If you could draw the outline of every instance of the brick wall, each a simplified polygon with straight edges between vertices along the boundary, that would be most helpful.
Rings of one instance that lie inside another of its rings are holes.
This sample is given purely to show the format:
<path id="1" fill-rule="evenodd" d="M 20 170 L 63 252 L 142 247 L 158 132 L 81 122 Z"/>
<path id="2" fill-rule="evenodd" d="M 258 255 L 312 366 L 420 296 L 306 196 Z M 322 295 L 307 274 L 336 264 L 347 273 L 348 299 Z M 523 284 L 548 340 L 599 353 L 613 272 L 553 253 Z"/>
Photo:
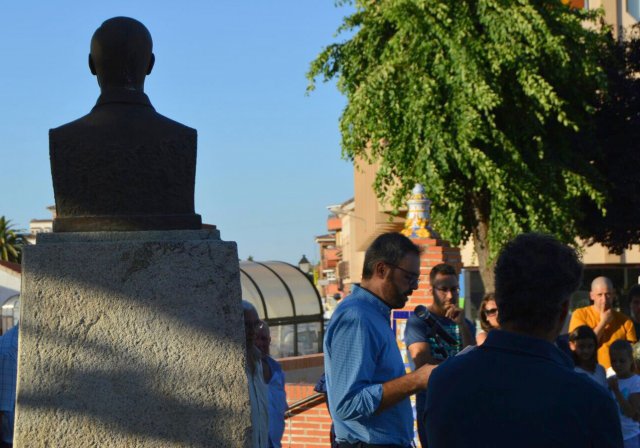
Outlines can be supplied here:
<path id="1" fill-rule="evenodd" d="M 298 411 L 293 411 L 296 414 L 285 420 L 285 429 L 282 441 L 283 448 L 291 447 L 300 448 L 321 448 L 330 447 L 330 435 L 331 419 L 327 410 L 326 403 L 324 398 L 319 398 L 302 406 Z M 290 405 L 297 401 L 315 394 L 312 384 L 286 384 L 287 401 Z"/>
<path id="2" fill-rule="evenodd" d="M 331 424 L 331 419 L 328 412 L 324 396 L 320 396 L 296 409 L 292 409 L 292 415 L 285 422 L 285 429 L 282 441 L 283 448 L 311 448 L 330 447 L 330 440 L 329 436 Z M 324 354 L 317 354 L 279 359 L 287 380 L 285 387 L 288 402 L 290 407 L 296 402 L 317 394 L 313 389 L 323 370 Z M 305 382 L 290 382 L 290 379 L 307 378 Z M 313 378 L 308 378 L 312 374 Z"/>
<path id="3" fill-rule="evenodd" d="M 432 303 L 433 298 L 429 281 L 429 274 L 432 268 L 436 265 L 444 262 L 453 265 L 459 273 L 462 267 L 460 249 L 456 247 L 451 247 L 448 242 L 437 239 L 411 239 L 422 250 L 420 259 L 421 263 L 420 271 L 421 275 L 419 287 L 411 296 L 404 308 L 407 311 L 413 311 L 417 305 L 428 305 Z"/>

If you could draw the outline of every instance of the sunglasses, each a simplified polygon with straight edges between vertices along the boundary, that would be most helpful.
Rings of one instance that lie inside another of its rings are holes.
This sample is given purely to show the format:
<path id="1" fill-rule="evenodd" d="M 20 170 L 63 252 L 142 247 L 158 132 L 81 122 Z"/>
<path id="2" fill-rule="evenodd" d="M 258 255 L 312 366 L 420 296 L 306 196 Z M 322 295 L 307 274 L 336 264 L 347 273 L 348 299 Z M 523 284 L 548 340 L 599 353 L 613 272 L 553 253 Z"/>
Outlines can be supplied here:
<path id="1" fill-rule="evenodd" d="M 496 308 L 492 308 L 494 309 L 484 309 L 486 310 L 484 312 L 486 316 L 492 316 L 497 314 L 498 313 L 498 309 Z"/>

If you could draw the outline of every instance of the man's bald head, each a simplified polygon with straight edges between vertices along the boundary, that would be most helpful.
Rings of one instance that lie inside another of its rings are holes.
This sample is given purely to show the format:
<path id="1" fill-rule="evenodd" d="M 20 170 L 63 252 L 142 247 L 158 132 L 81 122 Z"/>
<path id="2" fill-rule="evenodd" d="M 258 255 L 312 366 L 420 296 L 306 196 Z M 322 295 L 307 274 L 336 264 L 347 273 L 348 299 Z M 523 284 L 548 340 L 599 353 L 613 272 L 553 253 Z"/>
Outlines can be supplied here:
<path id="1" fill-rule="evenodd" d="M 134 19 L 126 17 L 115 17 L 104 22 L 95 32 L 91 41 L 91 52 L 89 56 L 89 64 L 92 73 L 98 77 L 98 83 L 103 90 L 111 88 L 143 91 L 145 76 L 151 72 L 155 59 L 152 50 L 152 38 L 147 28 L 140 22 Z"/>
<path id="2" fill-rule="evenodd" d="M 596 309 L 601 312 L 611 309 L 615 295 L 615 290 L 610 279 L 603 276 L 595 278 L 592 282 L 591 285 L 590 297 Z"/>
<path id="3" fill-rule="evenodd" d="M 612 289 L 613 289 L 613 285 L 610 279 L 606 277 L 602 276 L 599 276 L 594 279 L 591 284 L 591 290 L 593 290 L 600 287 L 606 287 Z"/>

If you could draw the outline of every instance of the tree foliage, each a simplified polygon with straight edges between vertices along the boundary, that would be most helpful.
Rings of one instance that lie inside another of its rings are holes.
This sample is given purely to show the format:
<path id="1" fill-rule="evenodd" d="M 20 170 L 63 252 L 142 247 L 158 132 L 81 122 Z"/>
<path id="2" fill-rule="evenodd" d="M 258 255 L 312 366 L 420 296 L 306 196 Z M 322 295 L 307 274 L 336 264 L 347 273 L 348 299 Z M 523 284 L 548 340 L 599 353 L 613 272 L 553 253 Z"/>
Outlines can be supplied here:
<path id="1" fill-rule="evenodd" d="M 15 230 L 11 224 L 11 221 L 6 219 L 5 216 L 0 216 L 0 260 L 18 263 L 21 263 L 22 249 L 24 242 L 23 237 Z"/>
<path id="2" fill-rule="evenodd" d="M 389 199 L 398 208 L 416 182 L 422 183 L 433 202 L 432 217 L 439 234 L 455 244 L 474 239 L 486 286 L 492 286 L 491 259 L 508 239 L 529 229 L 551 233 L 566 241 L 573 241 L 583 211 L 575 205 L 582 200 L 601 211 L 606 189 L 588 154 L 575 150 L 575 135 L 587 122 L 597 103 L 597 92 L 606 91 L 606 78 L 598 63 L 606 33 L 601 27 L 582 25 L 597 20 L 598 12 L 572 9 L 555 0 L 356 0 L 350 3 L 356 10 L 346 18 L 338 33 L 350 33 L 348 39 L 328 45 L 311 64 L 308 74 L 312 91 L 316 79 L 337 79 L 338 87 L 348 100 L 340 121 L 343 156 L 354 161 L 380 162 L 374 186 L 379 197 Z"/>
<path id="3" fill-rule="evenodd" d="M 597 155 L 592 159 L 593 166 L 603 175 L 608 194 L 604 206 L 607 214 L 603 217 L 598 209 L 588 202 L 584 203 L 584 218 L 580 224 L 580 235 L 591 243 L 601 243 L 614 252 L 621 253 L 632 244 L 640 244 L 640 76 L 640 26 L 637 25 L 628 30 L 624 39 L 619 40 L 610 35 L 608 39 L 601 63 L 607 76 L 608 84 L 608 95 L 602 95 L 593 119 L 593 126 L 588 127 L 581 135 L 579 150 Z"/>

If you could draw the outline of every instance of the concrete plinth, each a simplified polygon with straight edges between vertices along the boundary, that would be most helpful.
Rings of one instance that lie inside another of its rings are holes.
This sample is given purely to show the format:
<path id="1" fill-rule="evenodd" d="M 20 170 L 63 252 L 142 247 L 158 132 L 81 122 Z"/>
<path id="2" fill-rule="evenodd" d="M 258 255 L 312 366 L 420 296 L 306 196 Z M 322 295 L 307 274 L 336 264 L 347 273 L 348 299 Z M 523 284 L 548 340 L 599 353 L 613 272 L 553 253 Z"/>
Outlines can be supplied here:
<path id="1" fill-rule="evenodd" d="M 14 447 L 249 447 L 251 439 L 250 409 L 245 371 L 244 338 L 238 258 L 235 243 L 220 241 L 215 231 L 191 231 L 53 234 L 40 236 L 37 245 L 26 248 L 23 263 L 17 408 Z"/>

